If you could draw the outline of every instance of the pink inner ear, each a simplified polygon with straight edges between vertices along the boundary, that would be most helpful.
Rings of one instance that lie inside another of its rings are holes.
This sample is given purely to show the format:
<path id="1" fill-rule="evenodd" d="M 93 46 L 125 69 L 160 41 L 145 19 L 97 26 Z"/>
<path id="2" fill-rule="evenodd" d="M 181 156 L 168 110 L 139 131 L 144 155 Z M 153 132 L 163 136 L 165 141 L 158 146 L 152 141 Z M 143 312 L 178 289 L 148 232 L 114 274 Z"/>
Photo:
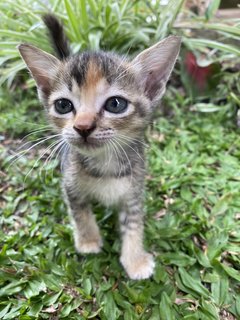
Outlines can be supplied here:
<path id="1" fill-rule="evenodd" d="M 32 75 L 36 82 L 38 87 L 44 94 L 49 95 L 49 94 L 51 90 L 50 85 L 50 81 L 49 76 L 46 71 L 44 71 L 38 68 L 34 68 L 34 66 L 31 70 Z"/>
<path id="2" fill-rule="evenodd" d="M 157 93 L 160 88 L 161 82 L 159 78 L 156 73 L 156 71 L 154 72 L 153 70 L 149 72 L 146 79 L 145 87 L 145 91 L 147 95 L 150 100 L 153 100 Z"/>
<path id="3" fill-rule="evenodd" d="M 166 71 L 159 68 L 160 69 L 154 70 L 150 70 L 147 75 L 146 77 L 145 88 L 145 92 L 147 96 L 150 100 L 153 100 L 157 96 L 163 91 L 166 84 L 167 78 Z"/>
<path id="4" fill-rule="evenodd" d="M 38 80 L 39 81 L 38 84 L 39 82 L 38 86 L 39 88 L 44 94 L 49 95 L 51 90 L 50 88 L 50 84 L 48 79 L 44 76 L 40 76 Z"/>
<path id="5" fill-rule="evenodd" d="M 165 90 L 165 87 L 173 68 L 178 55 L 181 43 L 181 37 L 171 36 L 165 39 L 164 39 L 155 45 L 145 50 L 136 57 L 133 61 L 133 66 L 137 64 L 140 70 L 139 75 L 139 79 L 143 84 L 145 93 L 148 98 L 152 100 L 160 100 Z"/>

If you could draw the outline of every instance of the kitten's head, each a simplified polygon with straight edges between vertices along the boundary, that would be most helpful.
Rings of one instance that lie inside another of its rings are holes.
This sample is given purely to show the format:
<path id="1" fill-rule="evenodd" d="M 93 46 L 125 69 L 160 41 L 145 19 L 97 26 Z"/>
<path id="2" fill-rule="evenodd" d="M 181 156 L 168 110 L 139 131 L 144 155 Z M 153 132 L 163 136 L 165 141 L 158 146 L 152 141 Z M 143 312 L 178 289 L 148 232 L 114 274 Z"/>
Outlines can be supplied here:
<path id="1" fill-rule="evenodd" d="M 83 153 L 111 145 L 111 141 L 117 143 L 133 141 L 141 136 L 153 110 L 159 103 L 178 55 L 180 46 L 180 37 L 170 36 L 139 54 L 134 60 L 129 62 L 111 53 L 99 52 L 85 52 L 60 61 L 55 57 L 37 48 L 27 44 L 22 44 L 18 47 L 22 57 L 36 82 L 40 99 L 46 108 L 50 121 L 67 142 L 78 147 Z"/>

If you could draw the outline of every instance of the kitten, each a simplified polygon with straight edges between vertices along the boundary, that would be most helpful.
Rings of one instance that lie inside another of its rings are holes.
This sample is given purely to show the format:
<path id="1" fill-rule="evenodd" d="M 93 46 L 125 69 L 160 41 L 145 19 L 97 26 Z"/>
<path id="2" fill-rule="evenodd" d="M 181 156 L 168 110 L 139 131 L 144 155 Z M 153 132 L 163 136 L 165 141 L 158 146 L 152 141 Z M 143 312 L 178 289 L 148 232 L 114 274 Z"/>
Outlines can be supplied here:
<path id="1" fill-rule="evenodd" d="M 101 249 L 103 243 L 97 223 L 91 209 L 91 200 L 97 200 L 107 206 L 114 205 L 118 207 L 122 244 L 120 260 L 130 279 L 142 279 L 149 278 L 154 272 L 154 261 L 153 256 L 145 251 L 143 245 L 143 204 L 144 176 L 145 172 L 143 142 L 145 129 L 155 108 L 158 106 L 178 55 L 181 41 L 179 37 L 171 36 L 163 40 L 141 53 L 132 61 L 127 61 L 110 52 L 93 52 L 89 51 L 76 55 L 70 55 L 69 47 L 60 22 L 52 15 L 46 15 L 43 20 L 48 28 L 59 59 L 54 56 L 28 44 L 22 44 L 18 47 L 21 55 L 36 82 L 40 100 L 46 108 L 48 117 L 54 128 L 61 136 L 67 146 L 64 158 L 63 169 L 63 188 L 74 230 L 74 238 L 76 250 L 81 253 L 98 253 Z"/>

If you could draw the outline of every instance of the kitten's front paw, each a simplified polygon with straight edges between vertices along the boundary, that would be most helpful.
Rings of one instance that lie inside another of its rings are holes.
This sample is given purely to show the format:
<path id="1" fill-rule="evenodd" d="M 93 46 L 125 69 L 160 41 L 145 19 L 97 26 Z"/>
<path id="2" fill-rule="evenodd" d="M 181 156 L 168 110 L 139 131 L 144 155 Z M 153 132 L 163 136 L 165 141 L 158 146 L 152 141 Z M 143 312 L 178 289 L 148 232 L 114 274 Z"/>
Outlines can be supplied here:
<path id="1" fill-rule="evenodd" d="M 120 260 L 129 277 L 133 280 L 137 280 L 146 279 L 152 276 L 152 275 L 154 271 L 155 263 L 152 255 L 148 253 L 144 252 L 139 255 L 138 256 L 129 258 L 130 257 L 121 257 Z"/>
<path id="2" fill-rule="evenodd" d="M 99 239 L 94 239 L 86 241 L 87 240 L 76 241 L 75 239 L 75 244 L 76 250 L 80 253 L 84 254 L 93 253 L 99 253 L 101 250 L 102 245 L 102 241 L 100 237 Z"/>

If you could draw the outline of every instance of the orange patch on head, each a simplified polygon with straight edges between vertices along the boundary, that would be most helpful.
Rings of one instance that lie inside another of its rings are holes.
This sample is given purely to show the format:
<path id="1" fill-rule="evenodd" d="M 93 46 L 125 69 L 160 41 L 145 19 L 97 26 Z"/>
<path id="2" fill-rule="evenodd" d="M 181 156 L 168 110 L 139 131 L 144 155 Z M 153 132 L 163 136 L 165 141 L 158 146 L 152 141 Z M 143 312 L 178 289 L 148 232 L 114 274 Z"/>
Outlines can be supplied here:
<path id="1" fill-rule="evenodd" d="M 89 63 L 84 83 L 80 90 L 81 90 L 81 95 L 82 111 L 84 112 L 88 111 L 89 112 L 96 112 L 95 108 L 98 97 L 102 95 L 104 91 L 107 87 L 107 82 L 102 72 L 101 67 L 94 60 L 90 60 Z"/>
<path id="2" fill-rule="evenodd" d="M 97 84 L 103 77 L 101 70 L 100 71 L 99 67 L 94 61 L 90 60 L 89 63 L 86 76 L 86 80 L 85 81 L 83 90 L 85 91 L 86 90 L 90 92 L 92 92 L 95 88 Z"/>

